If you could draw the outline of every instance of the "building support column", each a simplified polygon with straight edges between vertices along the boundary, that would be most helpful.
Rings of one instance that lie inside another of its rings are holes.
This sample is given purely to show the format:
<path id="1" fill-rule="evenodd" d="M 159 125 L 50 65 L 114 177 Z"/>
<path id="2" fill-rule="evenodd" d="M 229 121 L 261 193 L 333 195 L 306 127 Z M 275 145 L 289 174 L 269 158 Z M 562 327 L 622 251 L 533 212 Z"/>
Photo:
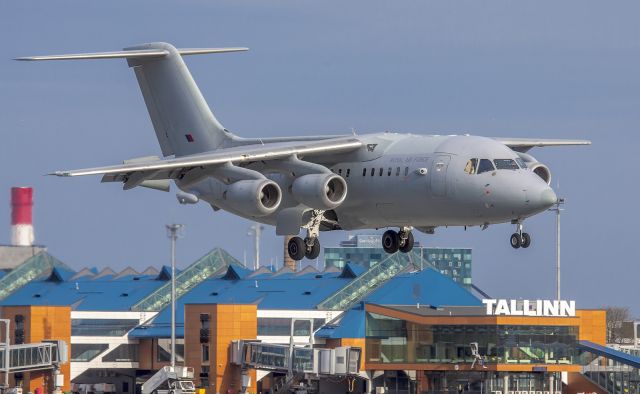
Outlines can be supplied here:
<path id="1" fill-rule="evenodd" d="M 551 394 L 555 393 L 555 378 L 553 373 L 552 372 L 549 376 L 549 390 L 550 394 Z"/>
<path id="2" fill-rule="evenodd" d="M 505 373 L 503 377 L 503 394 L 509 394 L 509 374 L 507 373 Z"/>

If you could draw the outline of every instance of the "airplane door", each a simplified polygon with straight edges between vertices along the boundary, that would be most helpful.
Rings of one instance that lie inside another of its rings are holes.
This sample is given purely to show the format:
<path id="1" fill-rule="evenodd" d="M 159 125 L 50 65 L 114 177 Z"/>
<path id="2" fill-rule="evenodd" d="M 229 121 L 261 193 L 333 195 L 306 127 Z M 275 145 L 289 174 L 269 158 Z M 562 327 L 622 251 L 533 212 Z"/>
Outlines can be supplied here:
<path id="1" fill-rule="evenodd" d="M 431 171 L 430 182 L 432 196 L 437 197 L 442 197 L 446 195 L 447 191 L 447 186 L 446 175 L 450 159 L 450 155 L 438 155 L 433 159 Z"/>

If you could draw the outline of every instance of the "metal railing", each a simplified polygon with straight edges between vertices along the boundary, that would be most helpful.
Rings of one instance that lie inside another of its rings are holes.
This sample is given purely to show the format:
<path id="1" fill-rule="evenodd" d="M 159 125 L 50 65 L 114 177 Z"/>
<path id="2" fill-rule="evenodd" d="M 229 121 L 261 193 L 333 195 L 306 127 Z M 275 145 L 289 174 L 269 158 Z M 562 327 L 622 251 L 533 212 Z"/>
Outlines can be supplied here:
<path id="1" fill-rule="evenodd" d="M 72 270 L 63 263 L 47 253 L 42 251 L 24 262 L 0 279 L 0 300 L 4 299 L 31 281 L 51 272 L 53 268 L 58 267 L 71 271 Z"/>
<path id="2" fill-rule="evenodd" d="M 239 261 L 234 258 L 223 249 L 216 248 L 192 264 L 176 276 L 176 300 L 225 266 L 232 264 L 242 265 Z M 171 303 L 171 281 L 168 282 L 140 301 L 131 308 L 134 311 L 159 311 L 163 309 Z"/>
<path id="3" fill-rule="evenodd" d="M 361 300 L 374 290 L 404 270 L 412 264 L 416 267 L 432 267 L 432 264 L 415 252 L 410 253 L 397 253 L 390 255 L 384 260 L 372 267 L 356 278 L 347 285 L 317 305 L 317 309 L 324 310 L 346 310 Z"/>

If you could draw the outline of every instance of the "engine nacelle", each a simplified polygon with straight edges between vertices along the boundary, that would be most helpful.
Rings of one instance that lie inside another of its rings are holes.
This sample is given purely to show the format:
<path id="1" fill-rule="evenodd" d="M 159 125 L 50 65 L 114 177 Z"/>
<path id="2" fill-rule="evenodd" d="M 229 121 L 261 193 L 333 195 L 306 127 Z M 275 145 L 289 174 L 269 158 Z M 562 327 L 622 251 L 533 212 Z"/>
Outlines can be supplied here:
<path id="1" fill-rule="evenodd" d="M 249 215 L 255 217 L 265 216 L 275 212 L 280 204 L 282 197 L 281 190 L 277 183 L 267 179 L 261 179 L 257 180 L 243 180 L 237 181 L 229 185 L 223 193 L 222 198 L 226 207 Z"/>
<path id="2" fill-rule="evenodd" d="M 296 201 L 311 208 L 327 210 L 336 208 L 345 200 L 347 193 L 347 184 L 343 178 L 334 174 L 311 174 L 301 176 L 295 179 L 292 185 L 291 191 Z"/>
<path id="3" fill-rule="evenodd" d="M 549 185 L 551 184 L 551 173 L 549 168 L 545 165 L 541 163 L 537 162 L 533 162 L 531 163 L 527 163 L 528 168 L 530 169 L 542 179 Z"/>

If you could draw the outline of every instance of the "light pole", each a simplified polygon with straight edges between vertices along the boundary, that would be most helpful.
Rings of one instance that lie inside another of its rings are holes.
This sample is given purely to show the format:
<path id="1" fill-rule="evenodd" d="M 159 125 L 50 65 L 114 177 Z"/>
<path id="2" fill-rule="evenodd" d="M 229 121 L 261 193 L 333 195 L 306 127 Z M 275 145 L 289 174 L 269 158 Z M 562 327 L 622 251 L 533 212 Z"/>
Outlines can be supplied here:
<path id="1" fill-rule="evenodd" d="M 258 223 L 254 223 L 249 229 L 248 235 L 254 235 L 255 258 L 254 265 L 254 270 L 259 269 L 260 259 L 260 242 L 262 234 L 262 230 L 264 229 L 264 226 Z"/>
<path id="2" fill-rule="evenodd" d="M 564 210 L 563 206 L 565 202 L 565 198 L 558 198 L 556 202 L 553 207 L 548 210 L 556 213 L 556 299 L 560 302 L 561 294 L 561 287 L 560 254 L 560 213 Z"/>
<path id="3" fill-rule="evenodd" d="M 176 353 L 176 331 L 175 327 L 176 315 L 176 298 L 175 275 L 175 250 L 177 238 L 182 236 L 182 231 L 185 225 L 179 224 L 170 224 L 166 225 L 167 231 L 167 235 L 171 240 L 171 368 L 175 367 Z"/>

